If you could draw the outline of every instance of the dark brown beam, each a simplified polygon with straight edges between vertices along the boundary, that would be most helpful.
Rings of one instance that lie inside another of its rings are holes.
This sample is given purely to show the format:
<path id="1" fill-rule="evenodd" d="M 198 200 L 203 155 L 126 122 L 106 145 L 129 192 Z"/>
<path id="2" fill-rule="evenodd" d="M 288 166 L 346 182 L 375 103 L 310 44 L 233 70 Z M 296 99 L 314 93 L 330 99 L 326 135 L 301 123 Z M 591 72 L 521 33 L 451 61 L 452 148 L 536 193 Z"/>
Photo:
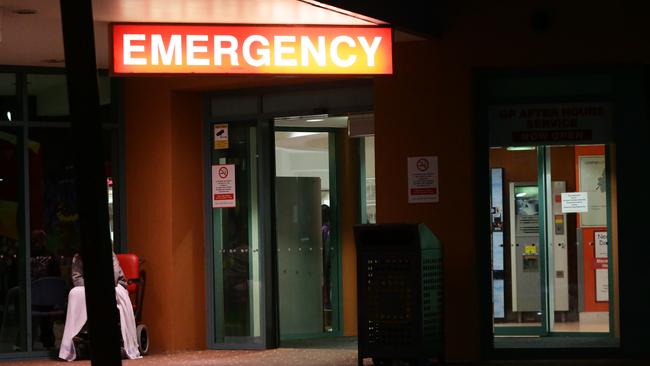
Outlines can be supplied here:
<path id="1" fill-rule="evenodd" d="M 99 115 L 99 97 L 94 38 L 93 17 L 91 0 L 60 0 L 63 33 L 69 106 L 75 155 L 76 184 L 80 222 L 81 250 L 84 266 L 84 278 L 90 340 L 91 364 L 99 366 L 107 365 L 121 365 L 119 317 L 116 304 L 110 240 L 106 180 L 103 169 L 102 130 Z"/>

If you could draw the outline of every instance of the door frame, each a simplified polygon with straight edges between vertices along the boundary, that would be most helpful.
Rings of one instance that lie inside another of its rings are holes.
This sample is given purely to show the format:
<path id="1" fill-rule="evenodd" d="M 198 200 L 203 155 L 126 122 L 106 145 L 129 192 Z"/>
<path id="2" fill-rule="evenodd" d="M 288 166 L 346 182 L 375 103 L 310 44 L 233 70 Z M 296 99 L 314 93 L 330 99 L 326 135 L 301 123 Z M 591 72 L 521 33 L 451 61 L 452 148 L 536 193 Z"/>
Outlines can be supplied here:
<path id="1" fill-rule="evenodd" d="M 612 104 L 614 123 L 611 140 L 605 147 L 608 152 L 611 144 L 619 144 L 640 137 L 641 133 L 628 133 L 624 126 L 628 125 L 636 131 L 640 131 L 647 121 L 643 120 L 645 109 L 638 106 L 631 107 L 630 97 L 638 103 L 639 97 L 632 92 L 640 92 L 644 74 L 647 82 L 650 78 L 640 68 L 630 67 L 619 67 L 582 66 L 542 69 L 481 69 L 474 72 L 472 80 L 474 115 L 472 141 L 473 139 L 474 172 L 489 172 L 489 125 L 488 110 L 493 103 L 564 103 L 594 101 L 606 101 Z M 622 354 L 637 354 L 648 351 L 639 351 L 639 341 L 623 335 L 623 329 L 618 337 L 619 345 L 615 347 L 571 348 L 571 344 L 561 348 L 520 348 L 515 349 L 495 348 L 494 343 L 492 297 L 490 229 L 490 222 L 486 205 L 485 210 L 478 207 L 474 214 L 479 238 L 476 243 L 478 258 L 486 258 L 478 263 L 478 274 L 480 313 L 480 349 L 482 359 L 517 359 L 575 357 L 615 357 Z M 490 96 L 490 83 L 505 78 L 519 77 L 524 78 L 547 77 L 570 78 L 592 76 L 608 78 L 611 84 L 611 89 L 599 95 L 563 95 L 531 96 L 493 100 Z M 617 149 L 616 155 L 617 171 L 617 209 L 619 222 L 630 215 L 622 211 L 621 187 L 628 172 L 622 173 L 624 159 L 621 149 Z M 489 174 L 477 174 L 473 191 L 478 202 L 489 202 L 490 193 L 489 184 Z M 630 288 L 632 284 L 626 285 L 624 272 L 620 268 L 620 264 L 626 262 L 640 262 L 639 258 L 633 259 L 620 252 L 618 261 L 619 271 L 619 298 L 623 299 L 624 288 Z M 620 299 L 618 305 L 618 319 L 615 313 L 610 311 L 610 333 L 596 335 L 598 338 L 607 337 L 625 321 Z M 619 241 L 636 236 L 642 238 L 642 233 L 637 229 L 631 229 L 628 224 L 624 231 L 619 223 L 618 236 Z M 644 334 L 640 326 L 634 326 L 630 334 Z M 644 302 L 648 296 L 627 294 L 630 298 L 635 297 Z M 606 163 L 607 174 L 610 174 L 611 154 Z M 630 344 L 630 351 L 625 351 L 626 343 Z M 641 115 L 633 115 L 633 111 L 641 111 Z M 560 333 L 570 337 L 576 333 Z M 612 298 L 614 292 L 610 290 L 610 305 Z M 611 192 L 608 188 L 607 196 L 609 201 Z M 611 235 L 611 222 L 607 232 Z M 591 337 L 595 334 L 579 334 Z M 558 335 L 550 332 L 551 337 Z"/>
<path id="2" fill-rule="evenodd" d="M 232 124 L 244 124 L 255 128 L 257 149 L 257 169 L 256 174 L 257 192 L 250 192 L 257 195 L 259 216 L 258 221 L 260 259 L 261 325 L 261 342 L 255 342 L 253 337 L 239 337 L 243 342 L 216 342 L 214 338 L 216 330 L 215 317 L 216 308 L 215 301 L 215 271 L 216 265 L 214 249 L 213 214 L 211 191 L 211 183 L 212 126 L 223 121 L 209 118 L 204 119 L 204 135 L 203 139 L 205 168 L 204 173 L 205 252 L 206 278 L 206 315 L 207 326 L 206 341 L 209 349 L 264 349 L 277 347 L 279 335 L 274 333 L 272 324 L 276 321 L 277 313 L 275 296 L 278 292 L 273 273 L 277 271 L 277 253 L 275 239 L 274 207 L 275 203 L 273 197 L 274 183 L 270 177 L 269 171 L 275 167 L 275 163 L 268 152 L 272 149 L 268 138 L 271 127 L 269 121 L 255 117 L 238 116 L 226 120 Z"/>
<path id="3" fill-rule="evenodd" d="M 546 177 L 547 172 L 545 163 L 546 159 L 545 151 L 545 147 L 541 146 L 535 146 L 537 165 L 537 179 L 534 183 L 538 190 L 538 195 L 539 209 L 538 213 L 539 257 L 539 273 L 540 305 L 540 326 L 520 326 L 522 327 L 510 326 L 494 327 L 494 336 L 549 336 L 549 317 L 548 313 L 550 300 L 547 293 L 552 293 L 552 290 L 546 291 L 549 281 L 548 281 L 547 224 L 546 190 L 547 186 Z M 514 227 L 510 227 L 510 235 L 513 235 Z M 511 211 L 509 215 L 515 215 Z M 506 244 L 504 237 L 504 247 Z M 516 270 L 511 267 L 511 271 Z"/>
<path id="4" fill-rule="evenodd" d="M 206 344 L 208 349 L 261 349 L 276 348 L 280 346 L 277 259 L 277 248 L 275 226 L 275 183 L 274 118 L 318 114 L 341 115 L 351 113 L 362 113 L 374 109 L 371 79 L 315 83 L 306 85 L 283 87 L 257 88 L 211 93 L 205 95 L 202 142 L 204 153 L 204 221 L 206 301 Z M 214 343 L 215 324 L 214 287 L 214 259 L 212 225 L 211 186 L 211 168 L 212 134 L 211 127 L 213 123 L 237 123 L 246 121 L 256 123 L 258 141 L 258 203 L 264 203 L 269 213 L 261 222 L 260 233 L 264 233 L 266 240 L 260 242 L 260 246 L 266 248 L 268 255 L 263 255 L 261 265 L 263 288 L 262 305 L 262 344 L 248 343 Z M 337 232 L 337 247 L 338 306 L 340 310 L 338 315 L 339 331 L 332 336 L 343 334 L 342 269 L 341 230 Z M 212 113 L 212 103 L 214 98 L 223 98 L 236 102 L 228 105 L 228 114 Z M 306 97 L 296 106 L 287 103 L 295 94 Z M 335 91 L 330 98 L 319 98 L 317 94 L 322 91 L 328 92 Z M 336 163 L 331 160 L 338 158 L 338 151 L 335 158 L 330 154 L 330 167 Z M 336 146 L 336 139 L 330 139 L 330 149 Z M 283 102 L 286 109 L 277 109 Z"/>

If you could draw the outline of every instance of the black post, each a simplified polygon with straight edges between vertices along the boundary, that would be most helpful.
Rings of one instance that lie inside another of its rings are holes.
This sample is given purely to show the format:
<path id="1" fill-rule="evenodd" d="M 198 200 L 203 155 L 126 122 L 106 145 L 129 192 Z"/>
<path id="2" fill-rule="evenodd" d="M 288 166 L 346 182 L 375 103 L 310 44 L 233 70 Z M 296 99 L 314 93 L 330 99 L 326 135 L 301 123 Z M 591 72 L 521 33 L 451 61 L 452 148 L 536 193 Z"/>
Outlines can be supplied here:
<path id="1" fill-rule="evenodd" d="M 91 0 L 60 0 L 65 56 L 68 94 L 75 154 L 76 187 L 78 194 L 78 203 L 81 237 L 81 253 L 84 265 L 84 278 L 92 365 L 121 365 L 119 318 L 115 296 L 108 214 L 106 180 L 103 168 L 102 129 L 99 114 L 99 97 L 95 51 L 92 7 Z"/>

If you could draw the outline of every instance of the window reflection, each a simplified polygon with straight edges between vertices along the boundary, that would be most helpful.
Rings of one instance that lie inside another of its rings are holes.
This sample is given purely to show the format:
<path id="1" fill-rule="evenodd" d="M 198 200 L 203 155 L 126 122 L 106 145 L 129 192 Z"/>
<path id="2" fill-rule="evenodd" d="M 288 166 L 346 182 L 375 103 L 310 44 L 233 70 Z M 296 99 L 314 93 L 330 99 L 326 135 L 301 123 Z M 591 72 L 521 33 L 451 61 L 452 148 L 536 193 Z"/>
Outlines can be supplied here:
<path id="1" fill-rule="evenodd" d="M 22 183 L 19 172 L 21 136 L 20 135 L 21 130 L 16 128 L 0 127 L 0 304 L 2 313 L 0 315 L 0 353 L 26 351 L 26 328 L 25 309 L 26 297 L 24 272 L 25 268 L 24 257 L 24 242 L 20 226 L 21 201 L 20 194 Z"/>
<path id="2" fill-rule="evenodd" d="M 16 94 L 16 79 L 14 74 L 4 74 L 0 73 L 0 121 L 15 121 L 21 119 L 19 100 Z"/>
<path id="3" fill-rule="evenodd" d="M 31 74 L 27 76 L 27 81 L 29 120 L 34 121 L 65 121 L 69 120 L 68 95 L 67 96 L 66 77 L 62 74 Z"/>
<path id="4" fill-rule="evenodd" d="M 71 147 L 70 129 L 32 128 L 29 132 L 30 143 L 28 149 L 29 153 L 30 199 L 31 252 L 33 344 L 33 350 L 54 348 L 58 347 L 63 331 L 65 301 L 70 283 L 70 267 L 73 254 L 78 250 L 80 242 L 79 221 L 75 183 L 73 158 Z"/>

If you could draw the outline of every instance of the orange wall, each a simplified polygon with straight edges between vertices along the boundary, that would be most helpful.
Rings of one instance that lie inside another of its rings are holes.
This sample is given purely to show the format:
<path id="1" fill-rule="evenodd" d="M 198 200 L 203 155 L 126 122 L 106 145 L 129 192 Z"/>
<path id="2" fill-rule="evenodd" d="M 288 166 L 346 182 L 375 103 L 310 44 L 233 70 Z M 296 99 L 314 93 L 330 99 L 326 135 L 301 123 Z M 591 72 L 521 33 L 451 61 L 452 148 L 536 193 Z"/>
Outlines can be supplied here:
<path id="1" fill-rule="evenodd" d="M 202 132 L 203 110 L 202 95 L 197 93 L 172 92 L 172 99 L 172 215 L 172 248 L 173 277 L 172 284 L 174 289 L 172 302 L 174 349 L 188 349 L 205 348 L 206 341 L 205 332 L 205 275 L 203 189 L 204 184 L 203 175 Z"/>
<path id="2" fill-rule="evenodd" d="M 143 267 L 148 276 L 143 306 L 143 322 L 148 325 L 151 335 L 151 351 L 171 349 L 173 345 L 172 338 L 164 336 L 172 327 L 173 308 L 170 306 L 171 300 L 168 289 L 173 280 L 171 243 L 172 239 L 172 207 L 170 198 L 172 193 L 171 150 L 171 106 L 169 93 L 156 87 L 154 82 L 131 83 L 127 82 L 125 86 L 124 111 L 125 115 L 126 185 L 126 210 L 128 237 L 128 250 L 137 254 L 145 261 Z M 145 98 L 137 98 L 133 96 L 148 96 Z"/>
<path id="3" fill-rule="evenodd" d="M 160 351 L 205 348 L 205 301 L 203 221 L 203 184 L 201 136 L 202 114 L 202 95 L 197 93 L 176 93 L 160 79 L 128 79 L 125 84 L 126 177 L 127 197 L 128 250 L 141 256 L 145 261 L 144 265 L 148 278 L 143 307 L 143 322 L 150 327 L 152 352 Z"/>
<path id="4" fill-rule="evenodd" d="M 433 42 L 415 42 L 394 45 L 395 76 L 375 79 L 375 131 L 377 222 L 421 222 L 427 225 L 443 244 L 444 275 L 445 351 L 447 359 L 458 360 L 478 359 L 479 331 L 478 297 L 475 244 L 478 239 L 473 228 L 479 225 L 474 220 L 474 210 L 486 208 L 473 197 L 475 190 L 473 184 L 477 173 L 472 170 L 472 147 L 470 122 L 469 90 L 464 90 L 464 97 L 454 101 L 447 98 L 447 92 L 440 86 L 444 81 L 440 72 L 439 47 Z M 438 155 L 440 203 L 432 204 L 409 204 L 407 194 L 407 156 Z M 454 105 L 453 114 L 446 115 L 449 103 L 457 104 L 459 100 L 468 104 L 467 108 Z M 456 90 L 468 80 L 468 74 L 460 77 Z"/>
<path id="5" fill-rule="evenodd" d="M 338 133 L 339 141 L 337 152 L 339 156 L 338 175 L 339 184 L 341 237 L 342 277 L 342 287 L 341 291 L 343 304 L 343 327 L 344 335 L 352 336 L 357 334 L 357 298 L 356 253 L 353 226 L 358 223 L 360 214 L 358 182 L 360 178 L 359 173 L 360 168 L 358 162 L 358 147 L 355 140 L 347 138 L 347 130 L 343 130 Z"/>

